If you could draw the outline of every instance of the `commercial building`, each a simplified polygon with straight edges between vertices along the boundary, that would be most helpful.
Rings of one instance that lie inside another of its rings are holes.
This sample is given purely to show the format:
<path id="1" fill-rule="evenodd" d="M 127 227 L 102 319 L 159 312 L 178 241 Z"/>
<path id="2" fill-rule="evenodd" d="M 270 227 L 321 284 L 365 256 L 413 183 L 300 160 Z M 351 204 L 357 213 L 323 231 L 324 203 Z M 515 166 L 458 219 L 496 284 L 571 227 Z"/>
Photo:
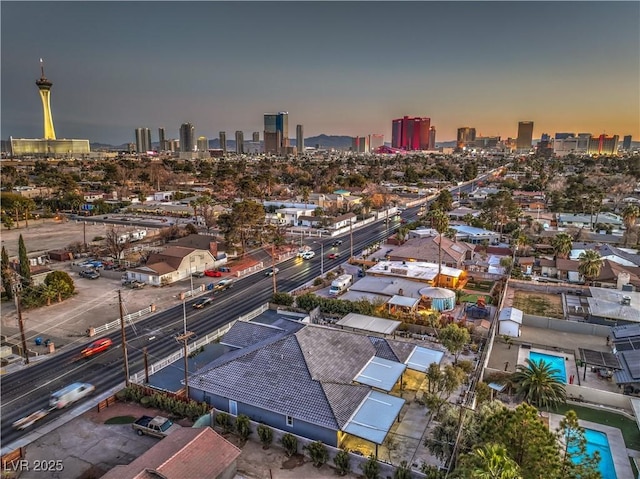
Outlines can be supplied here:
<path id="1" fill-rule="evenodd" d="M 297 152 L 299 155 L 304 154 L 305 145 L 304 144 L 304 134 L 303 125 L 299 124 L 296 127 L 296 144 Z"/>
<path id="2" fill-rule="evenodd" d="M 392 147 L 409 151 L 418 150 L 428 150 L 436 146 L 430 144 L 431 136 L 431 122 L 430 118 L 422 117 L 410 117 L 406 116 L 400 119 L 396 119 L 392 121 Z M 435 129 L 433 136 L 435 139 Z"/>
<path id="3" fill-rule="evenodd" d="M 209 141 L 207 137 L 201 136 L 197 138 L 197 148 L 199 152 L 208 152 L 209 148 Z"/>
<path id="4" fill-rule="evenodd" d="M 476 137 L 476 129 L 469 127 L 462 127 L 457 129 L 457 137 L 456 148 L 461 149 L 472 146 L 475 141 Z"/>
<path id="5" fill-rule="evenodd" d="M 180 152 L 193 152 L 196 146 L 195 141 L 195 127 L 190 123 L 183 123 L 180 128 Z"/>
<path id="6" fill-rule="evenodd" d="M 595 155 L 603 155 L 607 154 L 610 155 L 617 154 L 618 148 L 618 142 L 619 138 L 618 135 L 609 136 L 604 134 L 597 136 L 591 136 L 589 141 L 588 154 Z"/>
<path id="7" fill-rule="evenodd" d="M 167 147 L 166 148 L 165 129 L 164 127 L 160 127 L 159 129 L 158 127 L 159 141 L 158 150 L 161 151 L 166 151 Z"/>
<path id="8" fill-rule="evenodd" d="M 568 133 L 565 132 L 561 133 L 556 133 L 553 142 L 553 151 L 554 155 L 562 157 L 568 154 L 587 154 L 589 146 L 591 135 L 590 133 Z"/>
<path id="9" fill-rule="evenodd" d="M 244 139 L 243 132 L 241 131 L 237 131 L 235 132 L 236 152 L 238 154 L 243 154 L 244 152 Z"/>
<path id="10" fill-rule="evenodd" d="M 220 148 L 222 149 L 223 155 L 226 155 L 227 153 L 226 134 L 226 132 L 220 130 L 219 134 L 219 138 Z"/>
<path id="11" fill-rule="evenodd" d="M 276 114 L 264 114 L 264 136 L 265 152 L 272 154 L 281 154 L 286 152 L 289 146 L 288 117 L 288 112 L 280 112 Z"/>
<path id="12" fill-rule="evenodd" d="M 351 149 L 353 152 L 364 153 L 369 153 L 370 150 L 369 139 L 368 137 L 354 137 L 352 140 L 352 145 Z"/>
<path id="13" fill-rule="evenodd" d="M 522 121 L 518 123 L 518 134 L 517 138 L 516 145 L 517 150 L 522 151 L 526 151 L 530 150 L 532 146 L 533 134 L 533 129 L 534 125 L 533 121 Z"/>
<path id="14" fill-rule="evenodd" d="M 149 128 L 136 128 L 135 131 L 136 149 L 137 153 L 145 153 L 152 150 L 151 141 L 151 132 Z"/>
<path id="15" fill-rule="evenodd" d="M 431 149 L 435 149 L 436 145 L 436 130 L 435 126 L 431 126 L 429 132 L 429 140 L 428 149 L 433 150 Z"/>
<path id="16" fill-rule="evenodd" d="M 631 149 L 632 135 L 627 135 L 623 137 L 622 149 L 625 151 L 630 151 Z"/>
<path id="17" fill-rule="evenodd" d="M 50 102 L 50 91 L 53 83 L 45 77 L 43 63 L 41 58 L 40 62 L 41 70 L 41 77 L 35 82 L 38 88 L 43 108 L 43 139 L 27 139 L 10 137 L 11 154 L 14 156 L 32 155 L 37 156 L 70 156 L 88 154 L 90 151 L 89 141 L 81 139 L 57 139 L 54 128 Z"/>
<path id="18" fill-rule="evenodd" d="M 370 150 L 374 150 L 383 146 L 384 146 L 384 135 L 382 134 L 372 134 L 370 135 L 369 136 L 369 144 Z"/>
<path id="19" fill-rule="evenodd" d="M 252 140 L 255 144 L 255 142 L 260 142 L 260 137 L 259 132 L 253 132 L 252 136 Z"/>

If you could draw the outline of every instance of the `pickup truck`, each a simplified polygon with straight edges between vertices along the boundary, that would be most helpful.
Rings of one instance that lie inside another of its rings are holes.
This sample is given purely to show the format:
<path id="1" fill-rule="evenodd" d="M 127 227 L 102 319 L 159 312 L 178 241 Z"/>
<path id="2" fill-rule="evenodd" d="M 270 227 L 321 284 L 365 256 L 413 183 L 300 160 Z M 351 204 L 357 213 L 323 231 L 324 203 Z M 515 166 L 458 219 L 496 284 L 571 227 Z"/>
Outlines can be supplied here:
<path id="1" fill-rule="evenodd" d="M 162 438 L 182 427 L 179 425 L 174 423 L 167 418 L 160 416 L 153 417 L 149 416 L 143 416 L 131 424 L 133 428 L 139 436 L 146 435 Z"/>

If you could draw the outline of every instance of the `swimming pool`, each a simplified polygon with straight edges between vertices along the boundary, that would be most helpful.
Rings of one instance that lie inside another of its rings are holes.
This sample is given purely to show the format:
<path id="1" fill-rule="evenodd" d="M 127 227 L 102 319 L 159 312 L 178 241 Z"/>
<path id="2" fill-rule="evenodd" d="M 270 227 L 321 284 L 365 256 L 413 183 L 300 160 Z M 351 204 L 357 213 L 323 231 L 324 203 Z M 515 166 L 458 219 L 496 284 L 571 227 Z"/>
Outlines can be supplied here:
<path id="1" fill-rule="evenodd" d="M 560 379 L 565 383 L 567 383 L 567 378 L 565 364 L 565 357 L 542 353 L 538 352 L 530 351 L 529 354 L 529 360 L 537 362 L 543 361 L 551 366 L 552 369 L 556 369 L 560 372 L 556 376 Z"/>
<path id="2" fill-rule="evenodd" d="M 600 461 L 598 467 L 599 470 L 603 479 L 617 479 L 617 477 L 608 439 L 607 435 L 602 432 L 590 429 L 585 429 L 585 437 L 587 441 L 587 455 L 591 455 L 596 451 L 598 451 L 600 455 Z M 574 459 L 574 463 L 580 461 L 580 457 Z"/>

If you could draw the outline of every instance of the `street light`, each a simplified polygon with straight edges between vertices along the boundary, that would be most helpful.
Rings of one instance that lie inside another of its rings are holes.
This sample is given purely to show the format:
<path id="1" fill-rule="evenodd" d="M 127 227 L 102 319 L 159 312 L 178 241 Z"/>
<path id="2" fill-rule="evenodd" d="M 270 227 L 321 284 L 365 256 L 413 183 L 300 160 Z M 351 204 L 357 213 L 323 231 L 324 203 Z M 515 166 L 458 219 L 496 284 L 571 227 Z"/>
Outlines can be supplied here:
<path id="1" fill-rule="evenodd" d="M 321 248 L 321 276 L 325 275 L 324 274 L 324 253 L 323 246 L 324 246 L 322 242 L 312 242 L 315 244 L 320 244 Z"/>

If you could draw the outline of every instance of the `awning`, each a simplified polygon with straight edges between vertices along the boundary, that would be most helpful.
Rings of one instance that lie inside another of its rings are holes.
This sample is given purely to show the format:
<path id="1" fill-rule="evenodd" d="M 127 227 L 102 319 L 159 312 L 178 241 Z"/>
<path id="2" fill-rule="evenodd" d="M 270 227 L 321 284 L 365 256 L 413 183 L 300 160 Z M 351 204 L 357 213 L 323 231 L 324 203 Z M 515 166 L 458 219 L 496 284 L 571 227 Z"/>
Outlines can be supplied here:
<path id="1" fill-rule="evenodd" d="M 354 379 L 357 383 L 368 385 L 372 387 L 386 391 L 391 391 L 399 379 L 406 368 L 404 364 L 373 356 L 372 358 L 359 373 Z"/>
<path id="2" fill-rule="evenodd" d="M 371 391 L 365 398 L 352 416 L 347 422 L 342 431 L 377 444 L 382 444 L 390 429 L 400 412 L 405 400 L 397 397 L 375 391 Z"/>
<path id="3" fill-rule="evenodd" d="M 417 306 L 420 301 L 420 298 L 414 298 L 403 296 L 395 295 L 390 299 L 388 300 L 388 304 L 396 306 L 413 308 Z"/>
<path id="4" fill-rule="evenodd" d="M 616 355 L 612 353 L 580 348 L 579 349 L 580 359 L 589 366 L 592 366 L 610 369 L 614 369 L 618 370 L 622 368 Z"/>
<path id="5" fill-rule="evenodd" d="M 488 386 L 492 389 L 498 392 L 502 392 L 506 388 L 506 384 L 492 383 L 494 382 L 488 384 Z"/>
<path id="6" fill-rule="evenodd" d="M 426 372 L 430 364 L 435 363 L 440 364 L 445 352 L 442 351 L 416 346 L 405 362 L 408 368 L 420 372 Z"/>
<path id="7" fill-rule="evenodd" d="M 360 330 L 382 334 L 393 334 L 402 323 L 398 321 L 353 313 L 349 313 L 337 322 L 336 326 L 346 327 Z"/>

